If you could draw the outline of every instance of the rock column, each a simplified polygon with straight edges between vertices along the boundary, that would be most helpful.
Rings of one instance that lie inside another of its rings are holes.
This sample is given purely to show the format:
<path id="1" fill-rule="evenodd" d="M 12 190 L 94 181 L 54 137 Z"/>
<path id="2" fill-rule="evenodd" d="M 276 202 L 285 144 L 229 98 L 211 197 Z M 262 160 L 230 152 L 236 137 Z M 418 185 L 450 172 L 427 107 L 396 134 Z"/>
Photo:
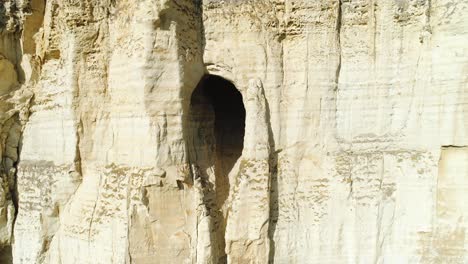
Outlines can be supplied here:
<path id="1" fill-rule="evenodd" d="M 262 85 L 259 80 L 250 80 L 247 93 L 244 97 L 244 102 L 246 110 L 246 114 L 244 146 L 240 162 L 239 170 L 234 187 L 231 191 L 231 205 L 228 215 L 226 234 L 226 252 L 228 256 L 228 263 L 268 263 L 268 259 L 270 244 L 268 236 L 270 185 L 269 158 L 270 153 L 269 136 L 266 101 Z"/>

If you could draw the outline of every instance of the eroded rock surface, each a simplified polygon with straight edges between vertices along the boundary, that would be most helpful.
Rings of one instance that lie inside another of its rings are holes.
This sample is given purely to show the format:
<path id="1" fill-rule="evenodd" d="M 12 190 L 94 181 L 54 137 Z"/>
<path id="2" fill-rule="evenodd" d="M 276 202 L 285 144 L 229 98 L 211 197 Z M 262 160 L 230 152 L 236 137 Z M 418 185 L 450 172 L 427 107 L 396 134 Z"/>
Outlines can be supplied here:
<path id="1" fill-rule="evenodd" d="M 468 149 L 468 38 L 468 0 L 202 0 L 7 0 L 0 2 L 0 263 L 391 263 L 468 263 Z"/>

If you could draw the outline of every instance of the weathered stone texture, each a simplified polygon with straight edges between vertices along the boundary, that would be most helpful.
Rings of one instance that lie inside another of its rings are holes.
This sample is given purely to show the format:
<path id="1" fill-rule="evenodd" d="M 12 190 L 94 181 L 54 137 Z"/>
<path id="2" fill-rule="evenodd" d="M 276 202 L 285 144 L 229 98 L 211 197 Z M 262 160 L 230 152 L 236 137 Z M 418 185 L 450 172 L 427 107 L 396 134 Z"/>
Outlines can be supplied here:
<path id="1" fill-rule="evenodd" d="M 468 0 L 189 0 L 3 0 L 0 7 L 0 263 L 372 263 L 468 263 L 468 78 Z"/>

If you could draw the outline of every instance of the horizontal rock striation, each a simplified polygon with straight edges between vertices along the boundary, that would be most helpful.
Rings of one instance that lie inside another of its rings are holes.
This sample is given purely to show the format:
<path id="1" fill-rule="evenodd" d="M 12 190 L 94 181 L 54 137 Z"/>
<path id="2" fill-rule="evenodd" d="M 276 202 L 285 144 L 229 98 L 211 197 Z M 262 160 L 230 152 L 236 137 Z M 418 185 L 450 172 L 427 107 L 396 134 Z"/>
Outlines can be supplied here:
<path id="1" fill-rule="evenodd" d="M 468 263 L 468 131 L 468 41 L 467 0 L 202 0 L 3 0 L 0 9 L 0 263 L 260 263 Z"/>

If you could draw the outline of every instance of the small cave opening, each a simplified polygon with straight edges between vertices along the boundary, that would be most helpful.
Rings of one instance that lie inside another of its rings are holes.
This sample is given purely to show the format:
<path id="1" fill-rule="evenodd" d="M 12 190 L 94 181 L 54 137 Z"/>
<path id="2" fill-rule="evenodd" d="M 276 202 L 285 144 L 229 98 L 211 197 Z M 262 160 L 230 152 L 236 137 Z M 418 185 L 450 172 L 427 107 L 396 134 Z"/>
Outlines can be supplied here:
<path id="1" fill-rule="evenodd" d="M 225 214 L 225 202 L 228 198 L 230 186 L 229 174 L 240 157 L 243 149 L 246 112 L 242 96 L 233 83 L 219 76 L 213 75 L 205 75 L 200 81 L 191 96 L 190 111 L 192 142 L 191 159 L 198 165 L 205 186 L 210 185 L 206 190 L 216 190 L 205 193 L 205 203 L 215 222 L 213 228 L 217 234 L 218 255 L 220 259 L 225 258 L 224 248 Z M 207 174 L 209 170 L 214 171 L 214 180 Z"/>
<path id="2" fill-rule="evenodd" d="M 203 155 L 197 155 L 197 160 L 204 159 L 204 161 L 213 160 L 215 169 L 216 181 L 221 183 L 231 170 L 237 160 L 242 155 L 246 114 L 242 96 L 233 83 L 219 76 L 213 75 L 205 75 L 201 80 L 193 92 L 191 99 L 191 113 L 195 134 L 194 147 L 196 152 Z M 223 190 L 225 186 L 216 185 L 217 189 Z"/>
<path id="3" fill-rule="evenodd" d="M 206 78 L 203 83 L 202 88 L 204 95 L 210 103 L 214 111 L 214 133 L 216 141 L 216 155 L 218 168 L 223 168 L 223 172 L 228 173 L 234 164 L 241 155 L 243 147 L 245 120 L 245 110 L 241 93 L 236 88 L 232 83 L 220 77 L 211 75 Z"/>

